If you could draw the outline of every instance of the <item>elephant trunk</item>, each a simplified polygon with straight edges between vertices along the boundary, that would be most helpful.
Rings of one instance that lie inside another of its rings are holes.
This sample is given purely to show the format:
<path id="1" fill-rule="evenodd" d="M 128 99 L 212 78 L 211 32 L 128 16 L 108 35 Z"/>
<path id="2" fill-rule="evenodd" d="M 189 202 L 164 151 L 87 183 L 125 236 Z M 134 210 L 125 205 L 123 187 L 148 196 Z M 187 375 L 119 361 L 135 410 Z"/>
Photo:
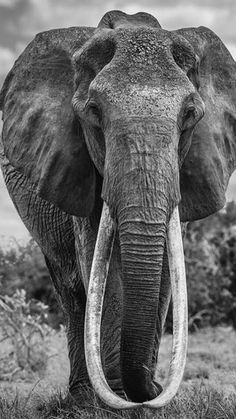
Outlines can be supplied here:
<path id="1" fill-rule="evenodd" d="M 158 389 L 153 382 L 154 374 L 153 357 L 154 343 L 160 286 L 163 256 L 166 234 L 166 222 L 167 216 L 165 208 L 158 211 L 153 208 L 147 208 L 129 207 L 120 212 L 118 219 L 118 225 L 120 241 L 123 276 L 123 288 L 124 298 L 121 343 L 121 366 L 123 386 L 126 393 L 130 399 L 137 402 L 141 402 L 155 398 L 158 393 Z"/>
<path id="2" fill-rule="evenodd" d="M 185 281 L 182 242 L 170 246 L 174 248 L 173 257 L 168 258 L 173 262 L 170 267 L 175 320 L 173 346 L 173 355 L 167 388 L 156 398 L 160 390 L 154 383 L 154 373 L 153 356 L 163 256 L 167 230 L 175 231 L 175 240 L 181 240 L 180 228 L 177 204 L 179 200 L 177 166 L 175 153 L 169 147 L 170 128 L 162 126 L 162 135 L 158 141 L 156 124 L 152 124 L 143 130 L 143 126 L 136 123 L 125 127 L 121 125 L 118 136 L 114 127 L 110 126 L 109 139 L 106 154 L 102 195 L 104 203 L 91 272 L 87 301 L 85 327 L 85 352 L 89 376 L 99 396 L 111 406 L 118 408 L 130 408 L 142 403 L 156 407 L 166 404 L 176 392 L 182 377 L 186 351 L 186 314 Z M 111 241 L 117 223 L 120 242 L 123 279 L 123 316 L 121 332 L 121 365 L 123 385 L 128 397 L 134 402 L 129 402 L 118 398 L 108 387 L 101 365 L 100 346 L 100 327 L 102 311 L 102 302 L 111 248 Z M 120 152 L 116 153 L 118 143 Z M 155 144 L 159 144 L 158 151 Z M 124 156 L 121 160 L 120 155 Z"/>
<path id="3" fill-rule="evenodd" d="M 130 402 L 121 398 L 114 393 L 109 387 L 103 372 L 102 368 L 100 346 L 100 334 L 102 314 L 102 307 L 105 290 L 106 280 L 114 235 L 115 225 L 107 205 L 104 203 L 94 255 L 87 299 L 85 323 L 85 351 L 87 368 L 91 382 L 96 392 L 103 401 L 113 408 L 122 409 L 130 409 L 141 405 L 136 402 Z M 142 406 L 153 408 L 158 408 L 163 406 L 169 402 L 175 395 L 182 379 L 186 359 L 187 345 L 187 298 L 184 259 L 178 208 L 176 206 L 171 216 L 167 230 L 167 244 L 173 303 L 173 332 L 172 355 L 166 388 L 160 395 L 153 400 L 144 402 Z"/>

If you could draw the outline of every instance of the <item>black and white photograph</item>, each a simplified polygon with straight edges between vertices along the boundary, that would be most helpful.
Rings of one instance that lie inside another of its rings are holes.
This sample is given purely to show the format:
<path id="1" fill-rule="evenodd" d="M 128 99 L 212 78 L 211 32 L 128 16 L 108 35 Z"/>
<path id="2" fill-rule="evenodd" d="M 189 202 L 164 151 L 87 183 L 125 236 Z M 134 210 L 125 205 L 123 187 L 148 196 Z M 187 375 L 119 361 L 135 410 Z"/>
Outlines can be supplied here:
<path id="1" fill-rule="evenodd" d="M 236 419 L 236 1 L 229 0 L 0 0 L 0 415 L 0 419 L 155 419 Z"/>

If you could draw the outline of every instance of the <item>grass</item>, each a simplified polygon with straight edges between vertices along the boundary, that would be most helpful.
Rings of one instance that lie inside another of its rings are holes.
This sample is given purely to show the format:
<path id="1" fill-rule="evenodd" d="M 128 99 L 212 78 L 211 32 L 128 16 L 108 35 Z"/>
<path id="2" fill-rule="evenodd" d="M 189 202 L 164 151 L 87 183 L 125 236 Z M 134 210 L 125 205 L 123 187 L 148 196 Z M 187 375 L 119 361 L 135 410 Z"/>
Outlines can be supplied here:
<path id="1" fill-rule="evenodd" d="M 188 358 L 183 382 L 177 395 L 169 405 L 157 411 L 149 411 L 142 409 L 138 411 L 128 411 L 124 412 L 114 411 L 100 402 L 91 389 L 87 388 L 82 389 L 83 404 L 77 407 L 67 395 L 67 384 L 69 368 L 67 354 L 65 336 L 61 334 L 52 337 L 50 348 L 48 367 L 43 376 L 35 376 L 33 381 L 31 376 L 29 380 L 20 378 L 15 378 L 10 381 L 0 380 L 0 419 L 51 419 L 124 418 L 139 419 L 143 418 L 182 419 L 236 419 L 236 364 L 235 359 L 236 333 L 230 328 L 219 327 L 215 329 L 206 329 L 189 336 L 189 343 Z M 171 344 L 171 336 L 167 335 L 163 338 L 157 375 L 160 382 L 165 382 Z"/>
<path id="2" fill-rule="evenodd" d="M 95 418 L 99 419 L 122 418 L 140 419 L 147 418 L 178 419 L 235 419 L 236 415 L 236 395 L 232 393 L 226 396 L 221 392 L 203 383 L 201 384 L 195 384 L 181 390 L 176 398 L 167 406 L 157 411 L 149 411 L 142 409 L 135 411 L 118 412 L 111 409 L 102 404 L 96 397 L 92 390 L 84 390 L 88 392 L 85 397 L 86 400 L 83 405 L 79 407 L 73 404 L 70 399 L 64 400 L 61 394 L 57 393 L 50 397 L 40 398 L 35 397 L 31 400 L 28 398 L 20 398 L 17 396 L 10 401 L 3 397 L 0 400 L 0 419 L 30 419 L 34 418 L 55 419 L 82 419 Z"/>

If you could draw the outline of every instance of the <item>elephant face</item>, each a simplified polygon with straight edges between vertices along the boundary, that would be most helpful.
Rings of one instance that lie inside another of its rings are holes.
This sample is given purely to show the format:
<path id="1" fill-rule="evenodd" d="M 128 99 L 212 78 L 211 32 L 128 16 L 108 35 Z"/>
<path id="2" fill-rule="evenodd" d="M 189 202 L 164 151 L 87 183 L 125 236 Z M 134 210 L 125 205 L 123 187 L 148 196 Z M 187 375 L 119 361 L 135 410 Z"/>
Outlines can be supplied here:
<path id="1" fill-rule="evenodd" d="M 133 187 L 132 173 L 139 171 L 156 173 L 151 181 L 157 182 L 159 174 L 170 185 L 171 193 L 168 197 L 175 206 L 180 199 L 179 180 L 179 169 L 190 146 L 192 132 L 195 125 L 203 115 L 204 105 L 197 90 L 198 68 L 198 59 L 191 45 L 181 36 L 160 29 L 132 24 L 114 30 L 100 29 L 74 57 L 76 69 L 76 91 L 73 98 L 73 106 L 80 120 L 90 154 L 95 165 L 104 178 L 103 187 L 103 199 L 107 201 L 112 211 L 117 212 L 118 194 L 125 193 L 130 194 Z M 139 192 L 133 188 L 133 200 Z M 127 185 L 123 189 L 119 186 L 123 181 Z M 169 167 L 163 168 L 164 162 L 168 162 Z"/>
<path id="2" fill-rule="evenodd" d="M 39 196 L 53 203 L 67 213 L 79 217 L 88 217 L 99 204 L 97 181 L 102 178 L 102 198 L 108 209 L 110 221 L 116 223 L 120 246 L 123 283 L 123 315 L 121 331 L 121 367 L 124 389 L 132 400 L 140 402 L 154 398 L 159 392 L 153 381 L 154 372 L 153 358 L 158 306 L 162 298 L 160 287 L 164 250 L 168 244 L 167 235 L 171 218 L 178 204 L 181 222 L 206 217 L 224 206 L 226 186 L 236 163 L 235 127 L 236 123 L 236 65 L 226 48 L 215 34 L 203 27 L 169 31 L 163 30 L 154 17 L 143 13 L 132 16 L 114 10 L 104 16 L 96 30 L 72 28 L 51 33 L 39 34 L 16 63 L 6 79 L 0 98 L 4 111 L 3 142 L 6 155 L 16 169 L 30 178 Z M 100 242 L 103 235 L 99 229 L 97 250 L 110 247 L 112 239 L 102 246 Z M 108 269 L 108 254 L 99 270 Z M 95 266 L 100 257 L 96 252 Z M 174 248 L 178 249 L 181 245 L 175 242 Z M 171 272 L 178 271 L 172 264 Z M 176 347 L 182 338 L 180 332 Z M 113 230 L 108 226 L 105 231 Z"/>

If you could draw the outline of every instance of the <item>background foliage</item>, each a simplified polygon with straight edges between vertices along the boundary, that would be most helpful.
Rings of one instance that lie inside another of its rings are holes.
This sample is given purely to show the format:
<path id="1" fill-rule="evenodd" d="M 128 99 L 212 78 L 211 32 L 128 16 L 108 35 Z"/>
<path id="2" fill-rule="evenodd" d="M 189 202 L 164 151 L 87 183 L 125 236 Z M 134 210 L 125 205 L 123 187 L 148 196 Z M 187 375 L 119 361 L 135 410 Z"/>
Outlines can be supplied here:
<path id="1" fill-rule="evenodd" d="M 45 319 L 47 319 L 47 307 L 41 301 L 31 300 L 26 301 L 26 293 L 24 289 L 16 291 L 12 297 L 6 295 L 0 298 L 0 340 L 1 344 L 0 369 L 0 374 L 1 380 L 13 381 L 13 378 L 27 378 L 36 372 L 42 372 L 46 370 L 48 355 L 48 349 L 47 344 L 48 338 L 55 331 L 50 326 L 46 324 Z M 37 313 L 32 314 L 32 304 L 34 304 L 34 312 Z"/>
<path id="2" fill-rule="evenodd" d="M 227 204 L 224 210 L 212 216 L 200 221 L 190 224 L 186 234 L 185 245 L 185 251 L 187 280 L 188 290 L 190 327 L 194 328 L 205 325 L 215 326 L 222 323 L 232 324 L 236 329 L 236 203 L 233 201 Z"/>
<path id="3" fill-rule="evenodd" d="M 16 242 L 7 250 L 0 248 L 0 294 L 3 295 L 13 296 L 17 289 L 25 289 L 27 299 L 39 300 L 40 301 L 48 306 L 48 315 L 47 320 L 50 325 L 56 328 L 63 322 L 63 314 L 59 308 L 56 297 L 44 259 L 40 249 L 35 242 L 31 239 L 26 245 L 22 245 Z M 32 304 L 31 311 L 35 313 L 37 310 L 37 304 Z"/>
<path id="4" fill-rule="evenodd" d="M 236 202 L 229 202 L 224 210 L 206 219 L 189 224 L 185 240 L 185 254 L 188 290 L 189 308 L 189 325 L 191 330 L 195 330 L 200 327 L 209 325 L 214 326 L 224 323 L 233 325 L 236 329 Z M 36 299 L 49 306 L 49 311 L 47 320 L 51 326 L 58 328 L 63 321 L 63 314 L 58 306 L 49 275 L 41 251 L 32 239 L 27 245 L 16 244 L 8 250 L 0 249 L 0 294 L 11 296 L 19 289 L 24 288 L 28 299 Z M 171 328 L 171 311 L 167 319 L 167 329 Z M 34 308 L 37 310 L 37 303 Z"/>

